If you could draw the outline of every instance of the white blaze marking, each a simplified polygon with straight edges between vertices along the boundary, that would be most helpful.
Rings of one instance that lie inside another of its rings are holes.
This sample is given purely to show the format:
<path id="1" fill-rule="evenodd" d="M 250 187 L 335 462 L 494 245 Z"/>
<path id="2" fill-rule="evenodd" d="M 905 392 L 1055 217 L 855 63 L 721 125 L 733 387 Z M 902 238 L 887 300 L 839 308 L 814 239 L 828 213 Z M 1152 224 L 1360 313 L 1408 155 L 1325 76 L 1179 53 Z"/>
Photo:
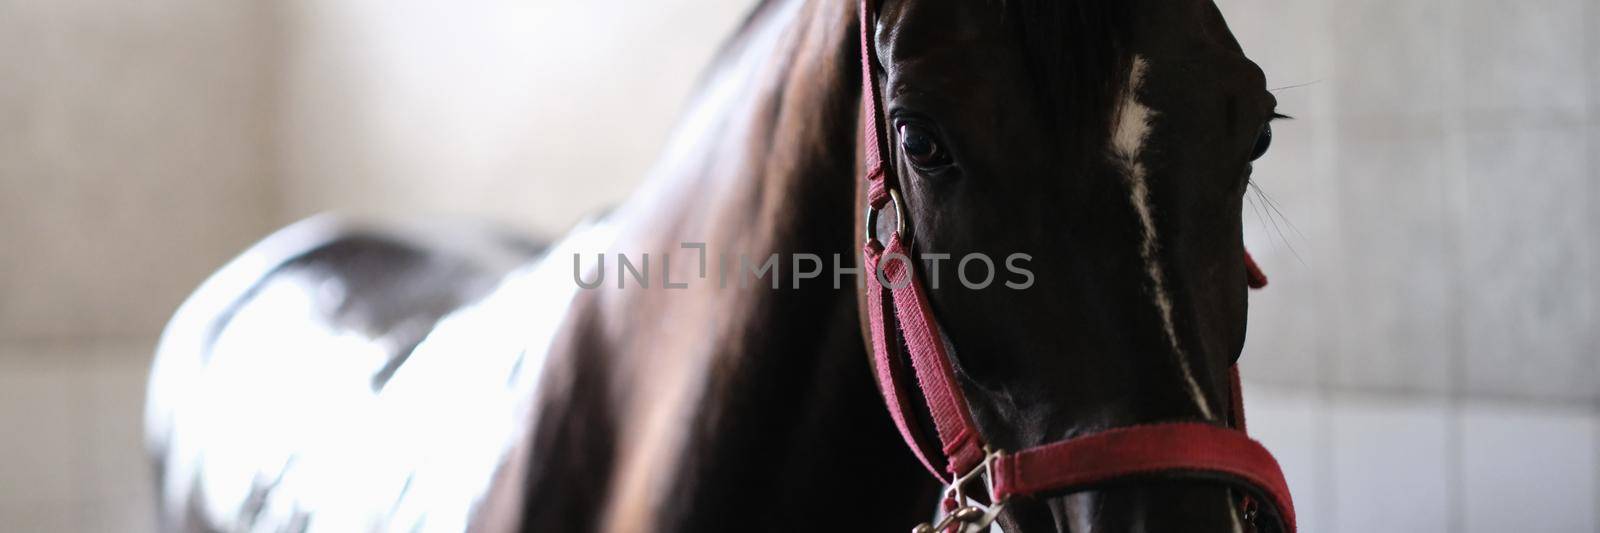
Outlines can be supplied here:
<path id="1" fill-rule="evenodd" d="M 1228 513 L 1231 523 L 1233 533 L 1244 533 L 1244 527 L 1239 516 L 1238 510 L 1230 504 L 1230 509 Z"/>
<path id="2" fill-rule="evenodd" d="M 1177 338 L 1173 318 L 1172 303 L 1167 291 L 1163 270 L 1160 264 L 1159 243 L 1144 166 L 1141 160 L 1143 147 L 1149 133 L 1151 119 L 1157 114 L 1137 99 L 1148 63 L 1142 57 L 1136 56 L 1121 97 L 1112 132 L 1112 149 L 1114 159 L 1123 166 L 1123 175 L 1130 188 L 1130 200 L 1142 225 L 1142 238 L 1140 253 L 1144 261 L 1155 306 L 1159 313 L 1164 331 L 1191 394 L 1203 416 L 1208 419 L 1214 418 L 1209 404 L 1196 379 L 1188 358 Z"/>

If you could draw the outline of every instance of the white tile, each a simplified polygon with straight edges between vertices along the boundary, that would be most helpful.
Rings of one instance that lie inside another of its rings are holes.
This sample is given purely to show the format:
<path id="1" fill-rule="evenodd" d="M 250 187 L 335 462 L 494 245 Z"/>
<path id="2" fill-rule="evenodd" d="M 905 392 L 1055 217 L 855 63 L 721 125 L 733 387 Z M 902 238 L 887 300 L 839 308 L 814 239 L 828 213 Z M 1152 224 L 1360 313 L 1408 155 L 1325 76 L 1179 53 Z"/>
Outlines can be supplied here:
<path id="1" fill-rule="evenodd" d="M 1595 508 L 1600 492 L 1596 485 L 1600 467 L 1596 454 L 1600 451 L 1596 438 L 1600 424 L 1594 412 L 1587 409 L 1521 407 L 1478 403 L 1465 406 L 1461 411 L 1462 449 L 1463 516 L 1461 522 L 1467 533 L 1516 531 L 1526 533 L 1591 532 L 1600 527 Z"/>
<path id="2" fill-rule="evenodd" d="M 1523 0 L 1516 2 L 1497 0 L 1458 0 L 1460 11 L 1472 14 L 1463 18 L 1463 34 L 1473 37 L 1462 41 L 1459 53 L 1472 61 L 1470 70 L 1463 72 L 1464 107 L 1475 113 L 1502 114 L 1509 111 L 1526 119 L 1568 122 L 1586 112 L 1588 96 L 1586 64 L 1591 46 L 1586 40 L 1584 11 L 1594 0 Z"/>
<path id="3" fill-rule="evenodd" d="M 218 3 L 179 0 L 130 5 L 102 2 L 5 3 L 0 14 L 0 76 L 7 88 L 0 96 L 0 114 L 8 125 L 0 140 L 0 280 L 0 337 L 28 338 L 154 334 L 181 299 L 211 271 L 270 229 L 278 203 L 273 130 L 279 63 L 271 49 L 279 32 L 266 2 Z"/>
<path id="4" fill-rule="evenodd" d="M 19 503 L 0 500 L 0 523 L 8 533 L 86 533 L 106 531 L 120 531 L 120 529 L 95 529 L 90 527 L 83 514 L 83 505 L 75 502 L 49 502 Z"/>
<path id="5" fill-rule="evenodd" d="M 1459 256 L 1463 278 L 1460 307 L 1466 390 L 1470 392 L 1543 399 L 1594 400 L 1597 389 L 1594 379 L 1600 362 L 1593 352 L 1595 313 L 1594 251 L 1588 245 L 1595 232 L 1587 189 L 1593 178 L 1587 162 L 1586 127 L 1512 127 L 1486 125 L 1465 135 L 1467 172 L 1460 180 L 1464 203 L 1456 222 L 1464 235 Z"/>
<path id="6" fill-rule="evenodd" d="M 1334 43 L 1335 69 L 1331 76 L 1339 113 L 1366 117 L 1436 115 L 1454 108 L 1459 100 L 1458 74 L 1465 59 L 1459 52 L 1459 22 L 1454 16 L 1457 0 L 1413 0 L 1402 2 L 1387 0 L 1339 0 L 1330 9 Z"/>
<path id="7" fill-rule="evenodd" d="M 0 352 L 0 429 L 0 487 L 0 502 L 23 506 L 81 499 L 85 490 L 81 482 L 88 466 L 84 461 L 86 418 L 81 401 L 88 388 L 83 374 L 68 361 L 52 361 L 32 355 L 17 355 L 14 351 L 7 354 Z"/>
<path id="8" fill-rule="evenodd" d="M 1310 305 L 1334 305 L 1333 338 L 1327 366 L 1331 383 L 1365 389 L 1379 388 L 1394 391 L 1448 392 L 1451 380 L 1452 357 L 1458 344 L 1455 315 L 1460 305 L 1458 253 L 1460 234 L 1454 214 L 1455 205 L 1447 200 L 1458 183 L 1443 155 L 1450 148 L 1439 120 L 1350 120 L 1340 122 L 1339 194 L 1342 256 L 1323 271 L 1340 285 L 1326 302 L 1306 302 Z"/>
<path id="9" fill-rule="evenodd" d="M 154 531 L 154 503 L 149 463 L 142 446 L 142 413 L 144 384 L 151 341 L 124 342 L 76 342 L 0 345 L 0 429 L 0 525 L 0 531 L 45 532 Z"/>
<path id="10" fill-rule="evenodd" d="M 1588 46 L 1587 68 L 1588 110 L 1587 117 L 1589 124 L 1594 125 L 1600 124 L 1600 51 L 1596 45 L 1600 40 L 1595 34 L 1600 31 L 1600 4 L 1593 2 L 1587 2 L 1585 6 L 1585 16 L 1587 32 Z M 1592 164 L 1600 164 L 1600 159 L 1591 159 Z"/>
<path id="11" fill-rule="evenodd" d="M 86 532 L 155 533 L 157 525 L 154 500 L 147 497 L 131 497 L 125 496 L 121 498 L 97 500 L 85 509 L 83 519 Z"/>
<path id="12" fill-rule="evenodd" d="M 96 346 L 90 360 L 90 369 L 85 377 L 90 386 L 85 399 L 86 404 L 88 441 L 87 452 L 90 486 L 95 487 L 94 499 L 103 500 L 139 499 L 148 504 L 153 490 L 152 468 L 143 443 L 143 407 L 152 343 L 130 342 Z"/>
<path id="13" fill-rule="evenodd" d="M 1322 511 L 1332 514 L 1327 531 L 1358 533 L 1391 532 L 1420 533 L 1451 531 L 1451 484 L 1453 465 L 1451 458 L 1450 411 L 1444 401 L 1421 398 L 1336 396 L 1331 404 L 1332 442 L 1331 469 L 1334 480 L 1330 508 Z"/>
<path id="14" fill-rule="evenodd" d="M 1600 174 L 1600 51 L 1594 51 L 1593 79 L 1596 116 L 1591 119 L 1594 123 L 1585 128 L 1588 154 L 1586 170 L 1590 175 Z M 1594 231 L 1577 244 L 1589 250 L 1590 264 L 1587 276 L 1590 281 L 1588 300 L 1592 302 L 1600 302 L 1600 231 Z M 1587 195 L 1589 202 L 1588 226 L 1592 228 L 1600 227 L 1600 180 L 1587 180 Z M 1600 364 L 1595 364 L 1588 380 L 1590 384 L 1589 393 L 1600 403 Z M 1600 328 L 1591 328 L 1587 342 L 1589 354 L 1600 354 Z M 1600 33 L 1600 5 L 1591 6 L 1595 31 Z"/>
<path id="15" fill-rule="evenodd" d="M 1293 497 L 1300 531 L 1327 531 L 1321 505 L 1325 483 L 1318 463 L 1327 451 L 1324 447 L 1329 425 L 1325 423 L 1321 402 L 1314 388 L 1261 384 L 1247 382 L 1243 384 L 1248 427 L 1251 436 L 1268 448 L 1279 462 Z"/>

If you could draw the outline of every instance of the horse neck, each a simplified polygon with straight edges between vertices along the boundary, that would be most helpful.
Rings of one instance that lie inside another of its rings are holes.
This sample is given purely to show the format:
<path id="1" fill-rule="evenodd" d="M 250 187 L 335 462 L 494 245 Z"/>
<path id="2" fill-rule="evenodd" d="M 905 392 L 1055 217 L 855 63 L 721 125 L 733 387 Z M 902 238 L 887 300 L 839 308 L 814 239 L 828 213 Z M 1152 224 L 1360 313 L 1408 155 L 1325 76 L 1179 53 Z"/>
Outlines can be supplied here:
<path id="1" fill-rule="evenodd" d="M 854 5 L 836 0 L 773 0 L 763 3 L 724 52 L 652 180 L 616 215 L 623 225 L 618 250 L 672 255 L 672 277 L 693 282 L 684 290 L 605 291 L 601 309 L 620 398 L 618 424 L 630 434 L 620 438 L 605 529 L 713 531 L 784 519 L 796 525 L 817 520 L 808 514 L 824 501 L 848 501 L 901 512 L 885 513 L 883 527 L 901 527 L 923 514 L 931 487 L 903 448 L 880 404 L 860 337 L 853 277 L 836 289 L 829 264 L 837 253 L 841 266 L 855 264 L 853 231 L 857 189 L 856 135 L 859 115 L 859 74 Z M 778 253 L 780 270 L 791 271 L 793 253 L 819 254 L 830 272 L 795 287 L 790 279 L 780 277 L 781 289 L 769 290 L 764 279 L 745 289 L 717 284 L 715 258 L 723 253 L 759 261 Z M 682 243 L 705 243 L 712 260 L 710 281 L 693 279 L 699 264 Z"/>

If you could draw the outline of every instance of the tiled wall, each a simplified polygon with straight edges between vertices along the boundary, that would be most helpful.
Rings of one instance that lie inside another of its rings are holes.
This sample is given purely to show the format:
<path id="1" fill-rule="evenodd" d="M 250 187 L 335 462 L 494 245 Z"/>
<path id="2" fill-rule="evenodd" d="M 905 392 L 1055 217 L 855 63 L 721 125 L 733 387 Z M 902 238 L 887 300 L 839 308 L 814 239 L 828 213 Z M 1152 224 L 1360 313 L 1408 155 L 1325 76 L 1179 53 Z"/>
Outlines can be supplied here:
<path id="1" fill-rule="evenodd" d="M 0 344 L 0 449 L 0 530 L 12 533 L 141 533 L 154 531 L 155 501 L 149 461 L 142 447 L 143 392 L 151 343 L 140 341 L 82 341 L 70 343 Z"/>
<path id="2" fill-rule="evenodd" d="M 383 216 L 458 215 L 493 219 L 529 233 L 552 235 L 621 198 L 648 172 L 704 65 L 745 12 L 749 0 L 668 0 L 640 3 L 491 0 L 443 3 L 426 0 L 374 0 L 251 2 L 73 0 L 62 2 L 0 2 L 0 281 L 0 341 L 152 336 L 183 297 L 211 270 L 274 228 L 321 211 L 344 210 Z"/>
<path id="3" fill-rule="evenodd" d="M 1274 222 L 1247 212 L 1248 241 L 1276 284 L 1253 299 L 1248 375 L 1259 380 L 1357 390 L 1584 403 L 1600 400 L 1600 336 L 1597 332 L 1597 240 L 1595 132 L 1600 50 L 1590 31 L 1600 25 L 1600 5 L 1590 0 L 1483 0 L 1220 0 L 1244 46 L 1266 71 L 1284 112 L 1298 119 L 1277 124 L 1277 150 L 1257 167 L 1256 180 L 1283 216 Z"/>
<path id="4" fill-rule="evenodd" d="M 1302 532 L 1600 532 L 1596 509 L 1600 496 L 1600 414 L 1593 406 L 1467 399 L 1434 396 L 1317 389 L 1247 382 L 1246 394 L 1251 432 L 1277 454 L 1294 495 Z"/>
<path id="5" fill-rule="evenodd" d="M 285 126 L 280 132 L 286 217 L 299 217 L 335 208 L 381 214 L 435 213 L 490 219 L 551 237 L 588 215 L 623 198 L 649 171 L 699 76 L 722 41 L 743 18 L 751 0 L 654 0 L 647 2 L 599 2 L 488 0 L 443 3 L 432 0 L 298 0 L 284 3 L 285 63 L 281 112 Z"/>
<path id="6" fill-rule="evenodd" d="M 279 208 L 270 130 L 276 44 L 267 4 L 186 0 L 127 3 L 97 0 L 0 2 L 0 341 L 150 336 L 201 277 L 273 226 Z"/>
<path id="7" fill-rule="evenodd" d="M 1282 214 L 1276 223 L 1249 211 L 1247 241 L 1272 278 L 1273 286 L 1252 296 L 1250 339 L 1244 357 L 1253 430 L 1282 458 L 1308 532 L 1600 532 L 1600 353 L 1596 321 L 1600 190 L 1596 106 L 1600 100 L 1600 5 L 1592 0 L 1217 0 L 1247 51 L 1266 71 L 1284 112 L 1298 118 L 1278 124 L 1275 151 L 1257 166 L 1255 178 Z"/>

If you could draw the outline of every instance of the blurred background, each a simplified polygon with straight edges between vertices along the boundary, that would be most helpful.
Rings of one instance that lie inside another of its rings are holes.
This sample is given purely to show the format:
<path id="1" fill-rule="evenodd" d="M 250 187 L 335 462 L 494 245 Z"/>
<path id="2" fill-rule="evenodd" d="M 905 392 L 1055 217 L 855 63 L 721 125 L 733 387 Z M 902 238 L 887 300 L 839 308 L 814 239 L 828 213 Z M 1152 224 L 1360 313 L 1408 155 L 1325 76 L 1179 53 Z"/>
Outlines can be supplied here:
<path id="1" fill-rule="evenodd" d="M 467 216 L 495 220 L 533 235 L 557 236 L 583 215 L 623 197 L 646 174 L 701 69 L 752 0 L 558 1 L 291 0 L 246 2 L 0 1 L 0 525 L 6 532 L 150 531 L 153 502 L 139 438 L 145 373 L 159 328 L 189 290 L 223 262 L 275 228 L 320 211 Z M 1246 211 L 1247 240 L 1274 283 L 1254 296 L 1245 367 L 1252 428 L 1283 461 L 1307 532 L 1600 532 L 1600 333 L 1596 333 L 1599 233 L 1600 3 L 1584 0 L 1217 0 L 1248 52 L 1266 71 L 1289 121 L 1277 124 L 1276 146 L 1255 172 L 1263 192 Z"/>

